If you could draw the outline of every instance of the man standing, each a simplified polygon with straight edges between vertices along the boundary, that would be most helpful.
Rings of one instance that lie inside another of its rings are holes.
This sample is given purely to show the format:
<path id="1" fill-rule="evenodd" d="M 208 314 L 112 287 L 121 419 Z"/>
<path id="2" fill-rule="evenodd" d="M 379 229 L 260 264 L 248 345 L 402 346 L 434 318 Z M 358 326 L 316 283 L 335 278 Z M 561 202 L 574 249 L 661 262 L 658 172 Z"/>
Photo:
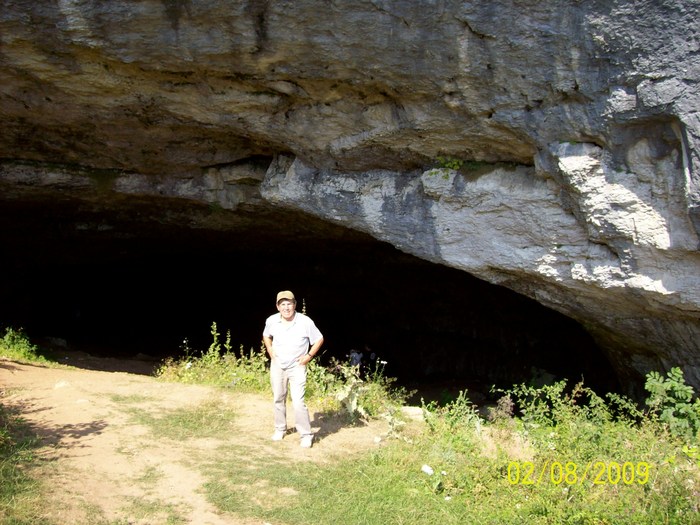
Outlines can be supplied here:
<path id="1" fill-rule="evenodd" d="M 274 421 L 275 431 L 271 440 L 278 441 L 283 439 L 286 433 L 286 400 L 288 386 L 290 391 L 295 417 L 296 430 L 301 436 L 300 445 L 305 448 L 311 448 L 313 440 L 309 414 L 305 401 L 306 365 L 319 350 L 323 342 L 323 336 L 309 317 L 296 311 L 296 301 L 292 291 L 282 291 L 277 294 L 276 306 L 279 313 L 271 316 L 266 320 L 263 336 L 263 341 L 271 360 L 270 373 L 274 405 Z"/>

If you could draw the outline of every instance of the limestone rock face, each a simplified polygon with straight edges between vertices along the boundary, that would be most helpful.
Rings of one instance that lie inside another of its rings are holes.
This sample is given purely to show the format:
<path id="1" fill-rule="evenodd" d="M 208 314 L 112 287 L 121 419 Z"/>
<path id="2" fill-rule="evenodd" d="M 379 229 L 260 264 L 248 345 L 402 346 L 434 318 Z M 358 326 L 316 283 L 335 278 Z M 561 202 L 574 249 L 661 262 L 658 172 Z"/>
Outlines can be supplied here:
<path id="1" fill-rule="evenodd" d="M 666 177 L 650 174 L 641 182 L 634 173 L 614 171 L 607 163 L 602 149 L 588 144 L 555 144 L 538 168 L 521 166 L 483 167 L 461 172 L 444 168 L 396 174 L 380 170 L 351 174 L 310 167 L 299 160 L 281 159 L 271 167 L 262 189 L 265 198 L 282 205 L 291 205 L 369 233 L 419 257 L 458 268 L 529 296 L 580 321 L 610 353 L 610 357 L 620 376 L 631 379 L 648 371 L 683 362 L 690 379 L 696 381 L 700 334 L 697 309 L 700 304 L 700 258 L 696 250 L 697 238 L 683 202 L 683 187 L 670 185 Z"/>
<path id="2" fill-rule="evenodd" d="M 699 3 L 691 1 L 661 2 L 653 0 L 580 2 L 405 0 L 244 1 L 146 0 L 135 2 L 0 0 L 0 154 L 4 187 L 34 184 L 80 192 L 85 170 L 108 171 L 112 190 L 127 195 L 165 196 L 206 201 L 234 211 L 241 205 L 292 207 L 364 231 L 429 260 L 453 266 L 528 295 L 581 321 L 608 350 L 619 371 L 635 373 L 681 364 L 694 385 L 700 385 L 700 212 L 700 102 Z M 459 170 L 440 169 L 437 158 L 458 159 Z M 55 165 L 76 184 L 48 177 Z M 264 176 L 259 163 L 276 158 Z M 40 166 L 34 179 L 26 166 Z"/>

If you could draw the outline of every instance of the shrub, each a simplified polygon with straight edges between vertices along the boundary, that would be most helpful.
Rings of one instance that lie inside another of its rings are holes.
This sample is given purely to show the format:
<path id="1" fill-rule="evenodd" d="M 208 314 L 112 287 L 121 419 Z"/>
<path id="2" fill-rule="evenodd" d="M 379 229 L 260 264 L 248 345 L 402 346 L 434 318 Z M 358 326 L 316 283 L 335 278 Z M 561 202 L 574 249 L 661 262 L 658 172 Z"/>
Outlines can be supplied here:
<path id="1" fill-rule="evenodd" d="M 451 456 L 457 453 L 461 454 L 470 450 L 476 450 L 478 439 L 481 434 L 483 423 L 476 406 L 474 406 L 468 396 L 466 391 L 460 391 L 457 398 L 453 401 L 443 406 L 439 406 L 435 401 L 428 404 L 422 403 L 423 416 L 431 435 L 436 439 L 439 447 L 444 447 L 445 453 L 442 455 Z"/>
<path id="2" fill-rule="evenodd" d="M 700 400 L 696 397 L 694 401 L 695 394 L 693 388 L 685 383 L 683 372 L 680 368 L 674 367 L 668 372 L 666 378 L 657 372 L 653 371 L 646 375 L 645 388 L 650 394 L 646 401 L 651 414 L 668 427 L 673 435 L 690 439 L 698 436 L 700 429 Z"/>
<path id="3" fill-rule="evenodd" d="M 0 356 L 22 361 L 43 362 L 47 362 L 44 356 L 42 356 L 38 347 L 30 342 L 28 336 L 24 333 L 23 329 L 14 329 L 9 327 L 5 329 L 5 334 L 0 340 Z"/>

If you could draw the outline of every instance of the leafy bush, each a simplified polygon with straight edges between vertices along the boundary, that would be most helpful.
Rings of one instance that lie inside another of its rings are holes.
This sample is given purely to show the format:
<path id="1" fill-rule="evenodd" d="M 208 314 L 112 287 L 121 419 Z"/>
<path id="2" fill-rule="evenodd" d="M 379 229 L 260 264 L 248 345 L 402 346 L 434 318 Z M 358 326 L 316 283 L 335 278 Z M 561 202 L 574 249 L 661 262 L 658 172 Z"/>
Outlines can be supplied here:
<path id="1" fill-rule="evenodd" d="M 334 411 L 340 409 L 340 402 L 335 395 L 341 386 L 341 379 L 338 374 L 330 371 L 338 364 L 333 360 L 331 367 L 326 367 L 320 364 L 319 359 L 312 359 L 307 366 L 307 377 L 306 392 L 308 397 L 314 399 L 317 404 L 327 410 Z"/>
<path id="2" fill-rule="evenodd" d="M 460 391 L 455 400 L 441 407 L 434 401 L 427 404 L 423 403 L 422 407 L 424 419 L 433 433 L 437 432 L 441 430 L 445 430 L 451 434 L 457 430 L 480 431 L 482 420 L 475 405 L 471 401 L 468 396 L 466 391 Z M 438 422 L 445 424 L 440 426 Z"/>
<path id="3" fill-rule="evenodd" d="M 650 394 L 646 401 L 652 415 L 658 418 L 662 423 L 666 424 L 673 435 L 690 439 L 697 436 L 700 431 L 700 400 L 696 397 L 694 401 L 695 394 L 693 388 L 686 384 L 682 370 L 675 366 L 668 372 L 666 378 L 657 372 L 653 371 L 646 376 L 645 388 Z"/>
<path id="4" fill-rule="evenodd" d="M 28 336 L 24 333 L 23 329 L 14 329 L 9 327 L 5 329 L 5 334 L 0 340 L 0 356 L 22 361 L 43 362 L 47 362 L 44 356 L 42 356 L 38 347 L 30 342 Z"/>
<path id="5" fill-rule="evenodd" d="M 333 361 L 331 369 L 337 372 L 337 379 L 335 396 L 351 417 L 358 416 L 368 418 L 377 416 L 383 413 L 392 413 L 395 407 L 403 405 L 410 394 L 404 388 L 394 386 L 395 379 L 385 376 L 384 369 L 386 362 L 376 359 L 374 365 L 363 375 L 359 365 L 355 365 Z"/>
<path id="6" fill-rule="evenodd" d="M 484 421 L 464 392 L 454 402 L 443 407 L 423 406 L 429 432 L 415 442 L 422 455 L 426 486 L 437 496 L 464 504 L 471 523 L 694 523 L 700 510 L 700 468 L 698 447 L 670 433 L 667 425 L 641 411 L 631 400 L 618 395 L 600 396 L 580 383 L 570 387 L 563 381 L 537 388 L 527 385 L 517 385 L 504 393 L 503 401 L 492 410 L 491 422 Z M 627 479 L 617 476 L 625 469 Z"/>
<path id="7" fill-rule="evenodd" d="M 616 414 L 614 408 L 604 399 L 580 383 L 568 390 L 565 380 L 557 383 L 537 388 L 521 385 L 514 387 L 510 392 L 521 415 L 518 422 L 521 434 L 533 448 L 533 457 L 539 464 L 570 463 L 577 465 L 588 465 L 596 462 L 619 461 L 624 458 L 622 462 L 629 461 L 629 453 L 626 448 L 636 421 L 625 413 Z M 638 462 L 647 460 L 636 455 L 633 461 Z"/>

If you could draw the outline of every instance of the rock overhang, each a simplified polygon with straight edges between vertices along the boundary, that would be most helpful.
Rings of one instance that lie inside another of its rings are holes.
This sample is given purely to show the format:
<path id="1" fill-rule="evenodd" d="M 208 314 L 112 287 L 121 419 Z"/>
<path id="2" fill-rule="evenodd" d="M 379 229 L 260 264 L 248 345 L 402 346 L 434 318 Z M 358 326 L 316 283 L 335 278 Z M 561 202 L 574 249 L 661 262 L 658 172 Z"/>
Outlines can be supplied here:
<path id="1" fill-rule="evenodd" d="M 458 2 L 419 6 L 410 2 L 329 2 L 328 17 L 309 16 L 319 8 L 314 2 L 182 3 L 146 2 L 120 5 L 95 2 L 47 4 L 5 2 L 0 13 L 1 117 L 0 154 L 18 171 L 16 160 L 72 166 L 67 172 L 87 172 L 132 199 L 166 194 L 202 202 L 214 209 L 265 209 L 269 204 L 307 210 L 310 196 L 324 195 L 312 212 L 320 218 L 350 225 L 362 220 L 361 229 L 427 259 L 473 272 L 573 315 L 592 330 L 624 371 L 631 362 L 635 373 L 681 364 L 698 385 L 698 166 L 698 64 L 694 26 L 699 7 L 690 1 L 666 5 L 645 1 L 633 9 L 628 2 L 559 4 L 556 9 L 539 4 Z M 290 157 L 314 176 L 303 184 L 308 193 L 286 198 L 269 183 L 281 173 L 273 171 L 263 183 L 266 202 L 256 192 L 264 171 L 250 159 L 266 159 Z M 514 171 L 488 168 L 485 173 L 425 175 L 439 156 L 488 163 L 509 162 Z M 466 211 L 473 226 L 468 232 L 453 216 Z M 358 190 L 370 179 L 380 188 L 359 198 Z M 526 226 L 508 235 L 509 226 Z M 481 198 L 486 205 L 469 210 Z M 516 20 L 504 30 L 503 19 Z M 211 228 L 223 227 L 210 217 Z M 495 235 L 473 235 L 491 229 Z"/>
<path id="2" fill-rule="evenodd" d="M 178 187 L 177 180 L 157 186 L 157 191 L 133 195 L 134 186 L 143 189 L 141 178 L 122 175 L 105 182 L 82 173 L 61 169 L 34 165 L 25 173 L 32 174 L 31 184 L 2 184 L 0 238 L 7 255 L 2 259 L 3 324 L 17 322 L 39 337 L 46 336 L 87 351 L 127 357 L 138 353 L 164 356 L 179 354 L 185 338 L 192 349 L 207 348 L 210 322 L 217 321 L 222 335 L 230 328 L 234 345 L 255 349 L 260 337 L 260 320 L 270 313 L 275 292 L 282 288 L 294 288 L 302 304 L 325 330 L 328 356 L 344 359 L 351 349 L 377 354 L 390 363 L 386 371 L 405 383 L 433 381 L 486 389 L 493 383 L 505 386 L 553 372 L 558 377 L 586 377 L 589 384 L 604 388 L 619 388 L 608 363 L 588 334 L 575 322 L 515 293 L 490 285 L 463 272 L 412 257 L 364 233 L 313 216 L 259 200 L 228 209 L 232 200 L 207 189 L 209 203 L 192 198 L 192 184 L 183 184 L 185 198 L 164 192 Z M 577 347 L 576 356 L 560 351 Z"/>

